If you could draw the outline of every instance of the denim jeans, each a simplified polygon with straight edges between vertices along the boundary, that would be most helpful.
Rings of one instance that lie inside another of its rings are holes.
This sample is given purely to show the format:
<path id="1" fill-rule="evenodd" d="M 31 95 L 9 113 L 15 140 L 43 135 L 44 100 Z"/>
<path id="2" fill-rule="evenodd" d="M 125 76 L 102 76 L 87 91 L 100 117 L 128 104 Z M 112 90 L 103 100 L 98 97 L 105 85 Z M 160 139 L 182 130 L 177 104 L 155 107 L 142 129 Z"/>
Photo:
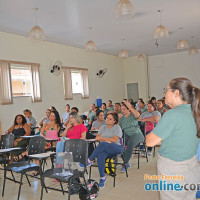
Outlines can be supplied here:
<path id="1" fill-rule="evenodd" d="M 105 175 L 105 159 L 106 161 L 107 157 L 111 157 L 124 152 L 124 146 L 119 145 L 114 143 L 101 142 L 93 152 L 91 156 L 89 158 L 92 162 L 96 157 L 97 159 L 97 163 L 100 175 L 100 177 L 104 177 Z"/>
<path id="2" fill-rule="evenodd" d="M 63 152 L 64 148 L 64 142 L 59 141 L 58 143 L 57 141 L 56 148 L 56 163 L 55 167 L 57 167 L 57 165 L 61 164 L 61 166 L 63 161 L 61 156 L 60 158 L 58 155 L 58 154 L 62 152 Z"/>

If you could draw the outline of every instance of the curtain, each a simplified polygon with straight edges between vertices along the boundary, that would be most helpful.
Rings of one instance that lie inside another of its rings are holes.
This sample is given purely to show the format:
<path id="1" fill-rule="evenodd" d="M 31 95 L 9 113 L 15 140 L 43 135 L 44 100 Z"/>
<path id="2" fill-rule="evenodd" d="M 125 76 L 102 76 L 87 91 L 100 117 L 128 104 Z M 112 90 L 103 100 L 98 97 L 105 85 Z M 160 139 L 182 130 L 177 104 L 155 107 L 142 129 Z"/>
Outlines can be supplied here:
<path id="1" fill-rule="evenodd" d="M 67 100 L 71 100 L 73 99 L 72 90 L 72 84 L 71 73 L 71 69 L 67 68 L 63 68 L 63 77 L 64 93 L 64 99 Z"/>
<path id="2" fill-rule="evenodd" d="M 89 98 L 89 92 L 88 77 L 88 71 L 86 70 L 81 70 L 82 82 L 83 89 L 82 92 L 82 97 L 83 99 L 88 98 Z"/>
<path id="3" fill-rule="evenodd" d="M 41 94 L 40 81 L 39 66 L 40 65 L 31 65 L 32 82 L 32 102 L 40 102 L 42 101 Z"/>
<path id="4" fill-rule="evenodd" d="M 12 91 L 11 75 L 10 64 L 8 63 L 0 63 L 0 101 L 2 105 L 13 104 Z"/>

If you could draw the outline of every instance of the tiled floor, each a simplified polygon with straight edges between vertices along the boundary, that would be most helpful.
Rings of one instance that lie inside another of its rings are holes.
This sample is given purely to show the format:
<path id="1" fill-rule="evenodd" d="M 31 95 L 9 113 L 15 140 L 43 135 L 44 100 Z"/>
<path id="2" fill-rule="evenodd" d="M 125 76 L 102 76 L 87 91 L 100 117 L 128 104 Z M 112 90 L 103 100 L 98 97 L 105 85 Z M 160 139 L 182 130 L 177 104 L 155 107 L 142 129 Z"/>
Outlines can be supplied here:
<path id="1" fill-rule="evenodd" d="M 156 157 L 150 157 L 148 164 L 145 158 L 141 156 L 140 168 L 138 171 L 137 166 L 137 157 L 133 156 L 131 160 L 132 167 L 128 171 L 129 178 L 120 172 L 120 168 L 117 169 L 117 173 L 116 186 L 114 189 L 113 184 L 113 177 L 107 176 L 108 180 L 104 188 L 100 189 L 100 193 L 97 200 L 142 200 L 146 199 L 151 200 L 159 200 L 159 192 L 148 192 L 144 190 L 144 186 L 146 182 L 144 179 L 144 174 L 148 174 L 152 175 L 156 174 Z M 29 187 L 26 180 L 24 179 L 25 184 L 22 187 L 21 195 L 20 200 L 40 200 L 40 182 L 36 179 L 30 177 L 31 181 L 32 187 Z M 3 180 L 3 172 L 1 169 L 0 174 L 0 199 L 5 200 L 16 200 L 18 191 L 18 185 L 8 180 L 6 186 L 4 198 L 1 197 L 2 188 Z M 67 199 L 67 193 L 63 196 L 61 192 L 51 191 L 47 194 L 44 190 L 44 200 L 56 200 Z M 93 168 L 92 173 L 92 178 L 93 178 L 99 181 L 99 176 L 97 168 Z M 77 200 L 79 199 L 78 195 L 72 195 L 71 198 L 73 200 Z M 55 184 L 51 180 L 47 181 L 51 184 Z"/>

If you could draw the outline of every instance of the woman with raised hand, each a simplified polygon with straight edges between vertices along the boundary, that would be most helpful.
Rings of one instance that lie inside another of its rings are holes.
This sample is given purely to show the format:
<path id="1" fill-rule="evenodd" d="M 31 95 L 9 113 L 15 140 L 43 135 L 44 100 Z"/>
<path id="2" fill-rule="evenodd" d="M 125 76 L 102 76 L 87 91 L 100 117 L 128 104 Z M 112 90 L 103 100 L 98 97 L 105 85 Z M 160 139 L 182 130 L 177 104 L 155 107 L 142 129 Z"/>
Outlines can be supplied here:
<path id="1" fill-rule="evenodd" d="M 176 185 L 177 190 L 169 191 L 160 191 L 161 199 L 166 200 L 176 199 L 177 200 L 189 200 L 196 199 L 196 194 L 195 190 L 186 190 L 180 186 L 195 184 L 200 183 L 200 166 L 197 160 L 196 154 L 200 135 L 200 89 L 193 86 L 190 80 L 183 78 L 176 78 L 172 79 L 167 87 L 165 97 L 166 104 L 172 108 L 165 113 L 162 118 L 152 132 L 146 136 L 146 145 L 152 147 L 156 145 L 161 144 L 158 154 L 157 167 L 157 171 L 158 175 L 171 175 L 169 176 L 178 175 L 183 176 L 183 180 L 165 180 L 167 185 L 168 184 Z"/>
<path id="2" fill-rule="evenodd" d="M 124 153 L 124 160 L 126 167 L 126 169 L 128 169 L 132 166 L 131 165 L 129 161 L 131 159 L 134 149 L 134 148 L 138 143 L 143 142 L 144 142 L 144 137 L 142 133 L 139 125 L 137 119 L 139 116 L 139 112 L 133 108 L 132 108 L 131 104 L 127 101 L 124 101 L 124 102 L 121 107 L 121 109 L 123 114 L 124 115 L 120 117 L 119 124 L 122 129 L 124 133 L 125 145 L 126 143 L 127 147 Z M 125 168 L 123 165 L 120 171 L 124 173 L 125 172 Z"/>

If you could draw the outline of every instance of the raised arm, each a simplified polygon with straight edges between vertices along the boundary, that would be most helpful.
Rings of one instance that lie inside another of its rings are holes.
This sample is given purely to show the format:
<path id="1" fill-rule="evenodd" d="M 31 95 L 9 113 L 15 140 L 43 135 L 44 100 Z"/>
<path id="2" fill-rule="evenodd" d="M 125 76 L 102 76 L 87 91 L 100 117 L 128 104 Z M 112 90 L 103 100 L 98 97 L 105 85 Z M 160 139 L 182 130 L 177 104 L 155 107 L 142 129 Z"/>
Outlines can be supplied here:
<path id="1" fill-rule="evenodd" d="M 140 114 L 136 109 L 132 107 L 130 103 L 128 101 L 124 101 L 125 104 L 133 114 L 137 120 L 139 118 Z"/>

